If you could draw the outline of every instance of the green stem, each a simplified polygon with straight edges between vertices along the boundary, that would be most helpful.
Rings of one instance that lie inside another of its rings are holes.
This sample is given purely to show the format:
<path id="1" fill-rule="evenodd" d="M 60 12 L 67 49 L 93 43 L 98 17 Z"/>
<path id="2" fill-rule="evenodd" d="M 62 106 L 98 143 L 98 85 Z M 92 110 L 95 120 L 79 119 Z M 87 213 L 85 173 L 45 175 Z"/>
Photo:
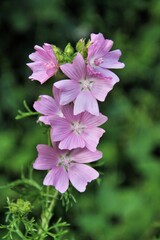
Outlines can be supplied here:
<path id="1" fill-rule="evenodd" d="M 41 187 L 39 186 L 40 185 L 35 182 L 35 181 L 28 179 L 24 179 L 20 180 L 17 180 L 9 184 L 2 186 L 0 186 L 0 189 L 10 188 L 21 184 L 26 184 L 34 187 L 39 190 L 41 190 Z"/>
<path id="2" fill-rule="evenodd" d="M 46 234 L 48 230 L 50 221 L 53 215 L 53 211 L 56 201 L 58 195 L 58 191 L 55 191 L 55 193 L 52 200 L 51 201 L 48 207 L 48 204 L 46 204 L 44 210 L 42 211 L 41 218 L 41 225 L 39 230 L 37 234 L 37 238 L 35 239 L 40 240 L 44 240 L 46 236 Z M 48 197 L 46 197 L 46 202 L 48 199 Z M 47 190 L 48 192 L 48 189 Z"/>
<path id="3" fill-rule="evenodd" d="M 19 237 L 24 240 L 28 240 L 27 239 L 23 234 L 17 226 L 15 233 L 16 232 Z"/>
<path id="4" fill-rule="evenodd" d="M 23 112 L 19 111 L 19 115 L 18 115 L 14 118 L 17 120 L 28 117 L 40 114 L 37 112 Z"/>

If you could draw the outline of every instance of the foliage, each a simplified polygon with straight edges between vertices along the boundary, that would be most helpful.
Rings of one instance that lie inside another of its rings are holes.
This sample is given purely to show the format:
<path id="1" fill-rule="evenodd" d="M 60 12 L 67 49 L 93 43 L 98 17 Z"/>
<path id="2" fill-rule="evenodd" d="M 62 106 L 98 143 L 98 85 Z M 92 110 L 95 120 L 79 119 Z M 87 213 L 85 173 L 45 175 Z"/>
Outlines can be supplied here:
<path id="1" fill-rule="evenodd" d="M 32 200 L 32 204 L 30 201 L 19 198 L 14 202 L 7 198 L 7 207 L 8 211 L 6 213 L 6 218 L 5 220 L 6 224 L 1 225 L 0 228 L 5 230 L 4 234 L 1 239 L 15 239 L 15 237 L 19 237 L 20 239 L 27 240 L 31 239 L 40 240 L 46 239 L 47 235 L 51 237 L 51 239 L 57 240 L 61 240 L 64 235 L 68 232 L 66 228 L 70 225 L 65 222 L 64 223 L 60 217 L 57 222 L 56 222 L 50 226 L 50 221 L 53 216 L 53 211 L 55 204 L 56 199 L 57 200 L 58 196 L 58 192 L 54 190 L 49 188 L 50 187 L 44 188 L 40 187 L 40 185 L 32 179 L 28 179 L 23 177 L 23 178 L 12 183 L 7 186 L 2 187 L 0 189 L 13 186 L 17 192 L 21 193 L 21 197 L 27 197 L 26 190 L 28 190 L 28 198 Z M 34 216 L 30 216 L 34 207 L 33 202 L 33 197 L 32 190 L 34 187 L 34 201 L 39 201 L 39 205 L 41 206 L 41 211 L 39 216 L 35 218 Z M 68 209 L 69 201 L 65 205 Z"/>

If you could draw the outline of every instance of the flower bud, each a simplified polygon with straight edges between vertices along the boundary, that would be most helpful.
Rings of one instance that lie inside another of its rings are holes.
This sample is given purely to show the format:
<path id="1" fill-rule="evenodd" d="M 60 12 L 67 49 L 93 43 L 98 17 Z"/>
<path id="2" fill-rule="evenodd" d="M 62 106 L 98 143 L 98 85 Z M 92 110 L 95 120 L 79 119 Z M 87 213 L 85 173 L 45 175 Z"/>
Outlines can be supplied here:
<path id="1" fill-rule="evenodd" d="M 63 54 L 61 50 L 61 49 L 54 45 L 52 45 L 54 53 L 59 64 L 63 62 L 64 58 L 63 60 Z"/>
<path id="2" fill-rule="evenodd" d="M 18 199 L 16 203 L 12 202 L 7 203 L 9 204 L 8 208 L 9 206 L 9 211 L 13 214 L 25 215 L 29 213 L 30 211 L 31 213 L 31 203 L 29 201 L 25 201 L 22 199 Z"/>
<path id="3" fill-rule="evenodd" d="M 85 46 L 85 38 L 84 40 L 83 38 L 79 40 L 76 45 L 76 49 L 78 52 L 82 52 L 84 50 Z"/>
<path id="4" fill-rule="evenodd" d="M 88 46 L 89 46 L 87 41 L 87 44 L 85 44 L 85 39 L 81 39 L 77 42 L 76 46 L 76 50 L 82 55 L 84 59 L 86 59 L 88 54 Z"/>
<path id="5" fill-rule="evenodd" d="M 64 53 L 70 56 L 73 55 L 74 51 L 74 49 L 70 43 L 68 43 L 65 48 L 64 51 Z"/>

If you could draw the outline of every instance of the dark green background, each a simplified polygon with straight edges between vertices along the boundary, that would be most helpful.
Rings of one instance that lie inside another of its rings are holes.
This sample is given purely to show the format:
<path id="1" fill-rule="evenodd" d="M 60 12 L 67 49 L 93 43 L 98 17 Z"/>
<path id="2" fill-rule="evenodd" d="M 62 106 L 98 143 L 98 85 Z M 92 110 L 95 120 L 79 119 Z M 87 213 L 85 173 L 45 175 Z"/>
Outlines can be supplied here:
<path id="1" fill-rule="evenodd" d="M 71 223 L 71 229 L 70 240 L 149 240 L 160 239 L 160 155 L 160 117 L 159 100 L 160 78 L 160 0 L 154 0 L 114 0 L 84 0 L 78 1 L 74 0 L 9 0 L 0 0 L 0 26 L 1 30 L 0 45 L 1 74 L 0 85 L 0 104 L 1 108 L 0 115 L 0 172 L 1 176 L 0 181 L 1 186 L 20 177 L 22 166 L 25 171 L 34 160 L 36 156 L 36 144 L 46 142 L 46 137 L 43 129 L 36 124 L 36 118 L 25 119 L 20 121 L 14 119 L 17 113 L 17 109 L 22 109 L 22 102 L 25 98 L 30 107 L 40 94 L 51 94 L 52 79 L 42 86 L 37 81 L 31 82 L 27 77 L 32 73 L 25 64 L 30 61 L 27 56 L 33 51 L 34 44 L 41 45 L 45 42 L 56 44 L 63 49 L 68 42 L 74 44 L 82 37 L 88 38 L 91 32 L 97 33 L 102 32 L 106 38 L 112 39 L 114 43 L 113 49 L 121 49 L 123 54 L 121 60 L 126 65 L 125 69 L 115 71 L 121 80 L 110 93 L 105 102 L 100 105 L 101 112 L 109 117 L 109 121 L 104 125 L 106 132 L 98 148 L 104 152 L 103 165 L 96 168 L 101 174 L 101 182 L 99 186 L 96 182 L 89 184 L 85 193 L 81 194 L 73 191 L 78 203 L 66 214 L 60 204 L 56 212 L 57 216 L 63 215 L 63 219 Z M 0 204 L 1 218 L 3 223 L 6 200 L 7 195 L 16 199 L 15 193 L 10 190 L 1 190 Z M 44 173 L 39 173 L 39 178 L 42 183 Z"/>

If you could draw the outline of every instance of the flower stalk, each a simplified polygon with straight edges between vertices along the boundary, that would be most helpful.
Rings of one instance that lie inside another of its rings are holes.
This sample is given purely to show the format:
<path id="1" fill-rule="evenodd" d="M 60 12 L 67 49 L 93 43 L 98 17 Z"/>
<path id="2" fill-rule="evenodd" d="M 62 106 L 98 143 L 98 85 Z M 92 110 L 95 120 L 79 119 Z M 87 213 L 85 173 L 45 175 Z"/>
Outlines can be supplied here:
<path id="1" fill-rule="evenodd" d="M 49 201 L 48 197 L 49 187 L 47 186 L 46 203 L 46 204 L 42 212 L 41 217 L 41 222 L 40 227 L 38 231 L 36 240 L 44 240 L 47 235 L 48 230 L 50 221 L 53 216 L 53 210 L 55 206 L 58 195 L 58 191 L 55 191 L 54 195 L 53 196 L 51 201 Z"/>

